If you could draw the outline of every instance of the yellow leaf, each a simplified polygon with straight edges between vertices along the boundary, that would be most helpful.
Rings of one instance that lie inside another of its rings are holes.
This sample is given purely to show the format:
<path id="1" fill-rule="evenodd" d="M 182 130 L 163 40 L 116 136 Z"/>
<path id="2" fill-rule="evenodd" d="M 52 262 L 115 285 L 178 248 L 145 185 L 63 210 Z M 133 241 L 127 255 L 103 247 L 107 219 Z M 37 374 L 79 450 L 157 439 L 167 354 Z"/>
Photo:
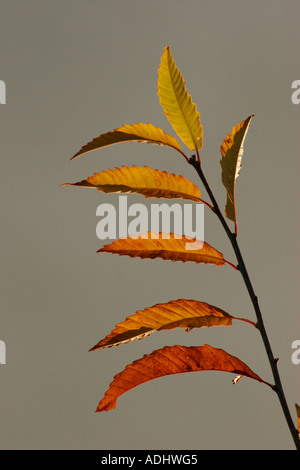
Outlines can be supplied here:
<path id="1" fill-rule="evenodd" d="M 222 181 L 226 189 L 227 197 L 227 201 L 225 211 L 225 215 L 231 220 L 236 223 L 236 212 L 235 189 L 236 180 L 239 175 L 241 167 L 241 162 L 243 154 L 243 144 L 251 122 L 253 115 L 251 115 L 246 120 L 241 122 L 236 126 L 233 127 L 231 134 L 226 136 L 220 149 L 222 156 L 221 162 L 222 172 Z"/>
<path id="2" fill-rule="evenodd" d="M 202 346 L 194 346 L 189 347 L 176 345 L 169 347 L 167 346 L 161 349 L 154 351 L 129 365 L 127 365 L 123 371 L 115 376 L 104 396 L 97 406 L 96 412 L 107 411 L 116 408 L 118 398 L 131 389 L 149 381 L 157 378 L 175 374 L 210 370 L 228 372 L 237 374 L 248 377 L 270 386 L 267 382 L 265 382 L 257 375 L 244 363 L 240 360 L 224 351 L 205 344 Z"/>
<path id="3" fill-rule="evenodd" d="M 185 82 L 172 57 L 169 45 L 164 50 L 161 60 L 160 67 L 158 71 L 158 92 L 159 100 L 168 119 L 177 134 L 190 150 L 194 150 L 202 148 L 203 134 L 203 128 L 200 122 L 200 115 L 191 99 L 185 86 Z"/>
<path id="4" fill-rule="evenodd" d="M 161 129 L 149 123 L 145 124 L 141 123 L 130 125 L 125 125 L 112 131 L 102 134 L 85 145 L 70 159 L 72 160 L 85 153 L 115 144 L 126 142 L 133 142 L 133 141 L 149 143 L 166 146 L 174 149 L 178 151 L 186 158 L 185 154 L 181 150 L 181 146 L 174 137 L 167 134 Z"/>
<path id="5" fill-rule="evenodd" d="M 85 180 L 72 184 L 68 183 L 67 185 L 80 186 L 94 188 L 106 193 L 113 193 L 117 192 L 126 193 L 139 193 L 145 197 L 154 198 L 178 198 L 187 199 L 200 202 L 200 191 L 198 187 L 184 177 L 158 170 L 154 170 L 146 166 L 142 167 L 134 166 L 132 168 L 124 166 L 121 168 L 110 169 L 100 173 L 96 173 Z"/>
<path id="6" fill-rule="evenodd" d="M 220 266 L 224 265 L 226 261 L 221 253 L 205 242 L 200 241 L 186 236 L 182 236 L 174 234 L 155 234 L 150 232 L 146 234 L 142 234 L 138 237 L 134 236 L 127 238 L 121 238 L 101 248 L 98 252 L 107 252 L 134 257 L 146 258 L 150 259 L 161 258 L 165 260 L 180 261 L 184 262 L 189 261 L 200 263 L 207 263 Z"/>
<path id="7" fill-rule="evenodd" d="M 220 326 L 232 326 L 232 320 L 239 320 L 248 322 L 255 326 L 251 321 L 237 318 L 230 315 L 224 311 L 207 303 L 194 300 L 178 299 L 178 300 L 152 306 L 143 310 L 138 310 L 135 314 L 128 317 L 123 322 L 119 323 L 113 331 L 103 339 L 96 344 L 91 350 L 116 346 L 144 338 L 156 331 L 168 330 L 176 328 L 185 328 L 187 332 L 194 328 L 198 328 Z"/>

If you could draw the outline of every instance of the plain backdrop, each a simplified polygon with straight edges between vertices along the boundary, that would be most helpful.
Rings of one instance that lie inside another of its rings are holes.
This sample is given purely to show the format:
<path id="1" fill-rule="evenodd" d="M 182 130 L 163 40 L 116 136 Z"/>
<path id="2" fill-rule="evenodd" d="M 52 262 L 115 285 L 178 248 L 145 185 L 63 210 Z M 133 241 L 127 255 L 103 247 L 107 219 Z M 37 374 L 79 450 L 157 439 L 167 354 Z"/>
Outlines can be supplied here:
<path id="1" fill-rule="evenodd" d="M 129 363 L 168 344 L 199 345 L 207 343 L 239 357 L 263 379 L 272 382 L 272 376 L 259 333 L 247 323 L 235 322 L 232 328 L 196 329 L 187 334 L 182 330 L 155 333 L 146 339 L 116 348 L 87 352 L 127 316 L 157 303 L 182 298 L 201 300 L 222 308 L 232 315 L 256 319 L 240 274 L 231 268 L 157 260 L 143 260 L 96 252 L 105 243 L 96 237 L 96 207 L 108 201 L 117 207 L 119 197 L 77 187 L 61 187 L 61 183 L 78 181 L 102 170 L 123 165 L 144 165 L 180 174 L 198 184 L 197 174 L 175 150 L 130 142 L 96 151 L 70 162 L 70 157 L 92 138 L 127 123 L 150 122 L 175 135 L 159 104 L 157 93 L 157 71 L 164 48 L 168 44 L 201 116 L 204 131 L 203 168 L 222 210 L 227 198 L 222 184 L 219 147 L 228 131 L 251 114 L 255 115 L 246 139 L 242 170 L 237 183 L 237 208 L 240 246 L 260 304 L 291 412 L 296 422 L 295 403 L 300 401 L 300 365 L 292 364 L 292 341 L 300 339 L 299 316 L 299 195 L 300 105 L 293 105 L 291 83 L 300 78 L 299 50 L 300 34 L 300 5 L 298 0 L 150 0 L 0 0 L 0 79 L 6 83 L 6 104 L 0 104 L 1 203 L 1 295 L 0 338 L 6 344 L 6 365 L 0 365 L 1 449 L 291 449 L 295 448 L 276 395 L 269 387 L 245 378 L 233 386 L 231 373 L 204 372 L 165 377 L 146 383 L 119 398 L 117 410 L 95 414 L 96 406 L 115 375 Z M 234 262 L 233 251 L 217 218 L 205 208 L 205 240 Z M 140 195 L 130 195 L 128 202 L 150 203 Z"/>

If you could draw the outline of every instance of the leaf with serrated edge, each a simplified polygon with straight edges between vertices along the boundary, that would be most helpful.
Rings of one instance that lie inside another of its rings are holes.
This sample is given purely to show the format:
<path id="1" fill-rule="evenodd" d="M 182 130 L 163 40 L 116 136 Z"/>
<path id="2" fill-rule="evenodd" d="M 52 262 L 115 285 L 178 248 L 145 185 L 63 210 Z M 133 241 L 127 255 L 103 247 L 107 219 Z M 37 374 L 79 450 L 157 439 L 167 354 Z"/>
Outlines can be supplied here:
<path id="1" fill-rule="evenodd" d="M 221 253 L 207 243 L 186 236 L 182 236 L 174 234 L 165 234 L 163 233 L 157 234 L 149 232 L 146 234 L 141 234 L 138 236 L 133 236 L 116 240 L 110 244 L 104 246 L 97 252 L 108 252 L 116 254 L 150 259 L 161 258 L 165 260 L 180 261 L 184 262 L 189 261 L 200 263 L 206 263 L 220 266 L 224 265 L 226 261 Z M 190 249 L 185 249 L 188 243 Z"/>
<path id="2" fill-rule="evenodd" d="M 149 198 L 178 198 L 187 199 L 200 202 L 200 191 L 198 187 L 184 177 L 158 170 L 154 170 L 146 166 L 142 167 L 135 166 L 131 167 L 124 166 L 121 168 L 109 169 L 100 173 L 96 173 L 85 180 L 73 184 L 67 183 L 67 185 L 95 188 L 106 193 L 137 193 Z"/>
<path id="3" fill-rule="evenodd" d="M 181 150 L 181 146 L 174 137 L 167 134 L 161 129 L 149 123 L 139 123 L 131 125 L 125 125 L 112 131 L 102 134 L 85 145 L 70 159 L 72 160 L 85 153 L 115 144 L 127 142 L 142 142 L 170 147 L 178 151 L 187 158 Z"/>
<path id="4" fill-rule="evenodd" d="M 96 412 L 107 411 L 116 408 L 118 398 L 128 391 L 144 383 L 157 378 L 175 374 L 190 372 L 205 371 L 211 370 L 228 372 L 248 377 L 268 385 L 245 364 L 240 360 L 224 351 L 205 344 L 202 346 L 189 347 L 176 345 L 171 347 L 167 346 L 144 356 L 140 359 L 125 367 L 123 371 L 115 376 L 104 396 L 98 405 Z"/>
<path id="5" fill-rule="evenodd" d="M 159 101 L 163 108 L 164 112 L 176 133 L 187 146 L 190 150 L 194 150 L 202 148 L 203 144 L 203 127 L 200 123 L 200 115 L 185 86 L 185 82 L 181 73 L 173 60 L 169 46 L 164 49 L 158 73 L 158 91 Z"/>
<path id="6" fill-rule="evenodd" d="M 230 135 L 228 133 L 220 148 L 222 156 L 220 163 L 222 168 L 222 181 L 226 189 L 227 199 L 225 210 L 225 215 L 231 220 L 236 223 L 236 211 L 235 190 L 236 180 L 239 175 L 241 167 L 241 162 L 244 150 L 243 147 L 246 135 L 248 131 L 253 115 L 251 115 L 246 120 L 241 122 L 236 126 L 234 126 Z"/>
<path id="7" fill-rule="evenodd" d="M 183 299 L 179 299 L 165 303 L 157 304 L 143 310 L 139 310 L 133 315 L 127 317 L 123 322 L 118 324 L 112 332 L 94 346 L 90 351 L 102 348 L 107 348 L 127 343 L 144 338 L 156 331 L 168 330 L 176 328 L 184 328 L 188 331 L 194 328 L 198 328 L 220 326 L 232 326 L 232 320 L 240 320 L 245 321 L 254 325 L 251 321 L 231 316 L 223 310 L 204 302 L 193 300 Z"/>

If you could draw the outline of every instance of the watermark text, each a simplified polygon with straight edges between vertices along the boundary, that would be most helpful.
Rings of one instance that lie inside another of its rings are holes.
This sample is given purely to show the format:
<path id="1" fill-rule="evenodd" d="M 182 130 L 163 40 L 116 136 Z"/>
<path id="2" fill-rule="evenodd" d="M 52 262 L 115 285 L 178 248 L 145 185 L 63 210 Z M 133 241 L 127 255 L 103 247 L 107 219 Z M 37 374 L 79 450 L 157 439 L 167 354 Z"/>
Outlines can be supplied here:
<path id="1" fill-rule="evenodd" d="M 6 104 L 6 86 L 4 81 L 2 80 L 0 80 L 0 104 Z"/>
<path id="2" fill-rule="evenodd" d="M 150 204 L 150 212 L 146 205 L 139 203 L 128 205 L 127 196 L 119 196 L 118 207 L 118 211 L 113 204 L 107 203 L 98 206 L 96 212 L 96 216 L 102 217 L 96 227 L 96 235 L 100 240 L 133 237 L 138 237 L 143 235 L 152 234 L 151 238 L 156 238 L 160 232 L 164 234 L 162 238 L 170 238 L 170 233 L 174 233 L 180 237 L 184 236 L 202 242 L 202 246 L 197 243 L 197 249 L 202 249 L 204 237 L 204 204 L 200 203 L 186 203 L 182 205 L 178 203 L 174 203 L 170 205 L 166 203 L 156 203 Z M 185 244 L 187 250 L 194 250 L 192 241 Z"/>
<path id="3" fill-rule="evenodd" d="M 4 341 L 0 340 L 0 365 L 6 364 L 6 346 Z"/>
<path id="4" fill-rule="evenodd" d="M 294 80 L 292 83 L 291 88 L 296 90 L 292 93 L 291 98 L 293 104 L 298 105 L 300 102 L 300 80 Z"/>
<path id="5" fill-rule="evenodd" d="M 300 340 L 294 340 L 291 346 L 293 350 L 294 348 L 295 350 L 292 355 L 291 359 L 293 364 L 297 365 L 300 364 Z"/>

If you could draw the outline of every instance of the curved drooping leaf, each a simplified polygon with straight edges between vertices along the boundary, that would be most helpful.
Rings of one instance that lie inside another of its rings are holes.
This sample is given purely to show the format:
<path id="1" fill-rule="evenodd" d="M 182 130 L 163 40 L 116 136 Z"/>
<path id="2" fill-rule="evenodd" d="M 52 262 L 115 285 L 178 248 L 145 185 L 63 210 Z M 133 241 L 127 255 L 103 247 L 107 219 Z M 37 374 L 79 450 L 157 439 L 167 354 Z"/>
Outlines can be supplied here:
<path id="1" fill-rule="evenodd" d="M 131 167 L 124 166 L 121 168 L 110 169 L 100 173 L 96 173 L 85 180 L 72 184 L 68 183 L 68 185 L 79 186 L 94 188 L 106 193 L 114 193 L 118 192 L 125 193 L 139 193 L 145 197 L 154 198 L 178 198 L 187 199 L 200 202 L 200 191 L 198 187 L 184 177 L 158 170 L 154 170 L 146 166 L 142 167 L 135 166 Z"/>
<path id="2" fill-rule="evenodd" d="M 126 142 L 142 142 L 166 146 L 174 149 L 178 151 L 186 158 L 185 154 L 181 150 L 181 146 L 174 137 L 167 134 L 161 129 L 149 123 L 139 123 L 131 125 L 125 125 L 112 131 L 102 134 L 86 144 L 70 159 L 72 160 L 85 153 L 115 144 Z"/>
<path id="3" fill-rule="evenodd" d="M 149 232 L 147 234 L 143 234 L 126 238 L 122 238 L 102 247 L 98 252 L 107 252 L 134 257 L 146 258 L 150 259 L 161 258 L 165 260 L 180 261 L 184 262 L 189 261 L 200 263 L 205 263 L 214 264 L 220 266 L 224 265 L 226 261 L 221 253 L 207 243 L 185 236 L 181 236 L 174 234 L 157 234 Z"/>
<path id="4" fill-rule="evenodd" d="M 174 374 L 209 370 L 229 372 L 254 379 L 262 383 L 269 384 L 265 382 L 244 363 L 240 360 L 224 351 L 205 344 L 206 345 L 195 347 L 189 347 L 177 345 L 169 347 L 168 346 L 144 356 L 140 359 L 125 367 L 123 371 L 115 376 L 104 396 L 97 406 L 96 412 L 107 411 L 116 408 L 117 400 L 121 395 L 134 388 L 144 383 L 157 378 Z"/>
<path id="5" fill-rule="evenodd" d="M 144 338 L 156 331 L 168 330 L 178 328 L 185 328 L 187 332 L 194 328 L 198 328 L 220 326 L 231 326 L 233 320 L 240 320 L 248 322 L 255 326 L 251 321 L 238 318 L 232 316 L 220 309 L 204 302 L 193 300 L 183 299 L 179 299 L 167 303 L 157 304 L 142 311 L 138 310 L 135 314 L 126 318 L 123 322 L 118 324 L 112 332 L 94 346 L 90 351 L 102 348 L 107 348 L 127 343 Z"/>
<path id="6" fill-rule="evenodd" d="M 185 86 L 185 82 L 181 73 L 173 60 L 169 46 L 164 49 L 161 59 L 160 67 L 158 71 L 158 91 L 159 101 L 169 121 L 177 134 L 190 150 L 194 150 L 202 148 L 203 144 L 203 127 L 200 123 L 200 115 Z"/>
<path id="7" fill-rule="evenodd" d="M 226 189 L 227 199 L 225 210 L 225 215 L 231 220 L 236 223 L 236 211 L 235 190 L 236 180 L 239 175 L 241 167 L 241 162 L 244 150 L 243 147 L 245 138 L 249 128 L 253 115 L 251 115 L 246 120 L 241 122 L 236 126 L 234 126 L 230 135 L 228 133 L 220 148 L 222 156 L 221 162 L 222 172 L 222 181 Z"/>

